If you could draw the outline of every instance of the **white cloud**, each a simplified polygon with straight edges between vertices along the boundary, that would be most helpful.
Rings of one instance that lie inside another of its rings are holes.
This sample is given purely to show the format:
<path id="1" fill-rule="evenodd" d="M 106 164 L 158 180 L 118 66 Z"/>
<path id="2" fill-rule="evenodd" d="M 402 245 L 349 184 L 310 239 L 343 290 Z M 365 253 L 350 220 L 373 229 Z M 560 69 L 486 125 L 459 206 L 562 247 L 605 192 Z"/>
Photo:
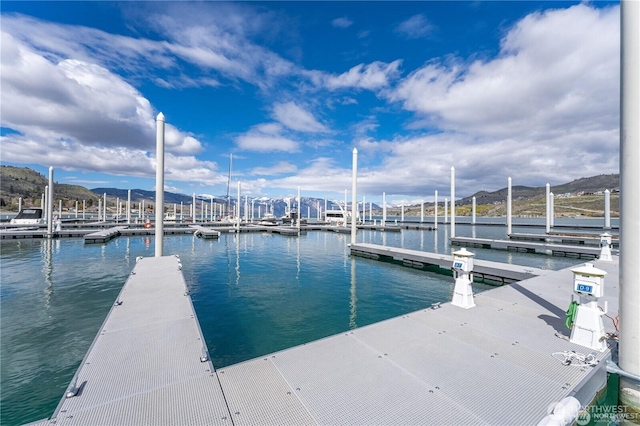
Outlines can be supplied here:
<path id="1" fill-rule="evenodd" d="M 328 129 L 314 118 L 312 114 L 294 102 L 289 102 L 285 103 L 275 103 L 273 110 L 273 114 L 274 118 L 287 127 L 295 131 L 314 133 L 323 132 L 328 132 Z"/>
<path id="2" fill-rule="evenodd" d="M 270 167 L 257 167 L 251 170 L 250 174 L 255 175 L 262 175 L 266 176 L 273 175 L 279 175 L 293 173 L 297 172 L 297 165 L 285 161 L 281 161 L 276 164 Z"/>
<path id="3" fill-rule="evenodd" d="M 417 123 L 438 128 L 443 132 L 435 144 L 436 135 L 396 142 L 392 157 L 387 159 L 387 170 L 420 161 L 421 152 L 429 152 L 429 157 L 422 160 L 423 167 L 441 161 L 448 166 L 460 163 L 485 184 L 501 186 L 507 175 L 534 184 L 543 184 L 550 176 L 570 180 L 577 177 L 618 171 L 619 34 L 619 7 L 596 9 L 582 4 L 566 9 L 552 10 L 527 16 L 510 29 L 502 41 L 500 54 L 494 59 L 466 64 L 461 60 L 434 61 L 411 73 L 394 88 L 384 92 L 388 99 L 401 102 L 405 109 L 416 113 Z"/>
<path id="4" fill-rule="evenodd" d="M 347 28 L 353 24 L 351 20 L 346 17 L 340 17 L 333 20 L 332 23 L 333 26 L 339 28 Z"/>
<path id="5" fill-rule="evenodd" d="M 326 87 L 330 90 L 349 88 L 376 90 L 389 86 L 390 81 L 396 79 L 400 74 L 398 68 L 402 61 L 397 60 L 390 63 L 376 61 L 367 65 L 363 64 L 356 65 L 346 72 L 338 75 L 324 74 L 311 74 L 311 77 L 317 85 Z"/>
<path id="6" fill-rule="evenodd" d="M 260 152 L 275 152 L 279 151 L 288 152 L 295 152 L 299 151 L 299 143 L 286 137 L 280 135 L 263 133 L 255 129 L 253 129 L 248 132 L 239 136 L 235 140 L 239 149 L 244 150 Z"/>
<path id="7" fill-rule="evenodd" d="M 424 37 L 428 35 L 433 31 L 434 27 L 427 19 L 423 14 L 417 14 L 402 22 L 396 26 L 395 31 L 404 36 L 411 39 Z"/>
<path id="8" fill-rule="evenodd" d="M 130 84 L 101 66 L 74 59 L 52 61 L 3 31 L 2 36 L 3 51 L 0 66 L 2 89 L 0 96 L 2 126 L 18 131 L 2 136 L 2 153 L 4 161 L 20 163 L 36 163 L 74 169 L 104 172 L 118 175 L 155 176 L 155 116 L 150 103 Z M 216 163 L 198 161 L 192 156 L 204 150 L 201 144 L 193 135 L 184 132 L 167 122 L 165 130 L 167 177 L 174 174 L 176 180 L 195 179 L 214 180 Z"/>

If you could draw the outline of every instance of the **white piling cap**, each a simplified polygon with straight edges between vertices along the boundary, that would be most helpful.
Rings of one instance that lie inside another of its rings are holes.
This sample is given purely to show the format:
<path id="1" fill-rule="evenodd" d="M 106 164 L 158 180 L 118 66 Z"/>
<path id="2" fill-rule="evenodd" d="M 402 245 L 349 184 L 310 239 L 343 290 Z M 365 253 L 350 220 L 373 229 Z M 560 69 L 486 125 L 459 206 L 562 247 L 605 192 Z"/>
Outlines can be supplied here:
<path id="1" fill-rule="evenodd" d="M 570 270 L 575 274 L 579 274 L 582 275 L 602 277 L 608 273 L 605 271 L 594 267 L 593 263 L 585 263 L 583 266 L 576 268 Z"/>
<path id="2" fill-rule="evenodd" d="M 466 250 L 466 248 L 462 247 L 461 249 L 455 252 L 453 252 L 453 255 L 458 256 L 467 257 L 471 257 L 475 256 L 475 254 Z"/>
<path id="3" fill-rule="evenodd" d="M 165 117 L 163 113 L 161 111 L 157 116 L 156 120 L 159 121 L 165 121 Z"/>

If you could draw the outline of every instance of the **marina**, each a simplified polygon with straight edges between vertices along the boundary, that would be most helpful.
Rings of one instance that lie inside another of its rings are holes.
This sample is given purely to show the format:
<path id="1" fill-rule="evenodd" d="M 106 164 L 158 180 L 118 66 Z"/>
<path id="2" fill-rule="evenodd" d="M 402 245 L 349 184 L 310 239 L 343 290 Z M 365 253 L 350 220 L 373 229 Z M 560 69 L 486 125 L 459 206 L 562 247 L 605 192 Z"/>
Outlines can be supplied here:
<path id="1" fill-rule="evenodd" d="M 166 253 L 180 255 L 182 268 L 214 366 L 221 368 L 429 307 L 450 300 L 453 279 L 449 276 L 348 255 L 347 235 L 325 232 L 309 232 L 298 238 L 278 238 L 275 234 L 251 233 L 221 233 L 219 240 L 203 240 L 191 234 L 178 234 L 164 238 Z M 23 424 L 51 416 L 132 269 L 138 256 L 153 256 L 153 235 L 120 236 L 104 244 L 85 244 L 82 238 L 3 240 L 1 278 L 3 354 L 2 394 L 3 418 L 9 424 Z M 446 228 L 436 231 L 408 231 L 396 232 L 362 231 L 361 239 L 373 243 L 448 253 L 450 246 L 445 243 Z M 505 263 L 515 261 L 535 268 L 560 269 L 577 264 L 577 259 L 478 249 L 478 257 Z M 494 287 L 476 281 L 474 288 L 478 293 Z M 273 257 L 278 256 L 278 274 L 273 274 Z M 490 227 L 488 236 L 505 231 Z M 83 268 L 77 268 L 77 259 L 83 259 Z"/>
<path id="2" fill-rule="evenodd" d="M 232 6 L 213 3 L 104 9 L 89 2 L 81 6 L 9 4 L 2 17 L 9 49 L 2 137 L 8 164 L 3 166 L 2 207 L 18 214 L 0 225 L 1 425 L 417 425 L 518 425 L 559 426 L 639 423 L 640 414 L 640 286 L 636 285 L 640 252 L 640 36 L 640 2 L 624 0 L 617 4 L 509 5 L 507 10 L 486 4 L 448 9 L 450 5 L 333 5 Z M 230 160 L 224 197 L 221 158 Z M 374 32 L 361 23 L 365 13 L 376 24 Z M 599 405 L 607 397 L 607 417 L 598 416 Z M 460 28 L 473 28 L 474 37 L 459 37 Z M 270 26 L 274 19 L 303 26 Z M 155 117 L 155 151 L 150 147 Z"/>
<path id="3" fill-rule="evenodd" d="M 547 407 L 570 395 L 587 406 L 606 382 L 606 362 L 611 350 L 593 351 L 568 341 L 568 331 L 564 326 L 564 307 L 571 298 L 572 271 L 562 270 L 477 294 L 474 309 L 462 309 L 449 303 L 441 303 L 397 317 L 227 367 L 213 369 L 182 273 L 182 262 L 174 256 L 139 259 L 51 419 L 35 424 L 129 424 L 133 423 L 228 424 L 511 424 L 536 423 L 548 414 Z M 617 314 L 617 261 L 595 263 L 608 273 L 605 299 L 611 317 Z M 562 354 L 583 353 L 593 362 L 582 365 L 567 365 Z M 506 409 L 494 410 L 491 402 L 498 398 Z M 616 333 L 613 322 L 606 322 L 607 333 Z"/>

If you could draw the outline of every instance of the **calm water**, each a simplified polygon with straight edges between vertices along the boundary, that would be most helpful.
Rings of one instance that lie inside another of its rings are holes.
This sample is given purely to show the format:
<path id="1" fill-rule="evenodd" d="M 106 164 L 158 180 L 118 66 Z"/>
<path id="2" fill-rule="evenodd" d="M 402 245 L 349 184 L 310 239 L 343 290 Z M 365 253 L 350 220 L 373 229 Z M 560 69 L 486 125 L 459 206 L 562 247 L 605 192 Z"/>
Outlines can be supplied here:
<path id="1" fill-rule="evenodd" d="M 191 236 L 170 236 L 165 239 L 165 254 L 179 254 L 182 260 L 183 270 L 214 365 L 221 367 L 426 307 L 435 302 L 449 300 L 453 286 L 451 278 L 386 263 L 348 256 L 349 236 L 324 232 L 310 232 L 300 238 L 263 234 L 225 234 L 217 241 L 201 240 Z M 153 237 L 118 238 L 104 245 L 84 245 L 82 239 L 8 241 L 1 244 L 0 292 L 1 310 L 1 423 L 9 425 L 35 421 L 51 415 L 133 266 L 136 256 L 154 256 Z M 359 232 L 358 241 L 444 253 L 450 252 L 447 227 L 441 226 L 438 231 L 404 231 L 400 233 Z M 477 258 L 554 269 L 575 265 L 579 260 L 520 253 L 474 249 Z M 503 227 L 458 226 L 456 235 L 504 239 L 506 231 Z M 477 292 L 486 289 L 484 284 L 474 284 Z"/>

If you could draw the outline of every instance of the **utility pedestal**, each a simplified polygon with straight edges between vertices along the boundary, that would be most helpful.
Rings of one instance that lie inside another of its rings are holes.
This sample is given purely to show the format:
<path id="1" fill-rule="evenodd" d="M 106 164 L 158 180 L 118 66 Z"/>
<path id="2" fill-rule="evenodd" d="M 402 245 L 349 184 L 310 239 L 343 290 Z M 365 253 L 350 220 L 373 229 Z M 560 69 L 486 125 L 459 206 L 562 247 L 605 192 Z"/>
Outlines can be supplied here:
<path id="1" fill-rule="evenodd" d="M 601 310 L 598 305 L 598 299 L 603 296 L 604 277 L 607 272 L 594 267 L 593 264 L 587 263 L 580 267 L 571 270 L 574 274 L 574 281 L 573 285 L 574 293 L 578 295 L 580 300 L 576 313 L 571 333 L 570 340 L 573 343 L 603 352 L 607 347 L 606 336 L 602 316 L 607 313 L 607 306 L 606 301 L 604 310 Z"/>
<path id="2" fill-rule="evenodd" d="M 453 253 L 453 273 L 455 280 L 455 284 L 452 305 L 467 309 L 475 306 L 472 289 L 473 275 L 473 258 L 475 254 L 468 251 L 464 248 L 463 248 Z"/>
<path id="3" fill-rule="evenodd" d="M 612 239 L 612 234 L 606 233 L 601 234 L 600 245 L 601 251 L 599 259 L 605 261 L 612 261 L 611 249 Z"/>

